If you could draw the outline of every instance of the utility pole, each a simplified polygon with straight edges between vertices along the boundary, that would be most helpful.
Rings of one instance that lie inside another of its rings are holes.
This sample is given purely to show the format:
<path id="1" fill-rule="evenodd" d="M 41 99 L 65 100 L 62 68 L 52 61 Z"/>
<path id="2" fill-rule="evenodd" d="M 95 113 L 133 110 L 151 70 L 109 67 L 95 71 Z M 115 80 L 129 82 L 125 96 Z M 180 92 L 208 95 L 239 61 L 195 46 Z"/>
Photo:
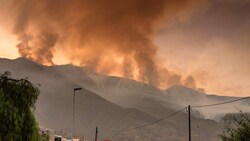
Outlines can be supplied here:
<path id="1" fill-rule="evenodd" d="M 74 91 L 73 96 L 73 103 L 72 107 L 73 107 L 72 111 L 73 111 L 72 119 L 72 123 L 71 136 L 71 140 L 73 141 L 74 135 L 74 123 L 75 109 L 75 92 L 83 89 L 81 88 L 74 88 L 73 91 Z"/>
<path id="2" fill-rule="evenodd" d="M 72 141 L 73 141 L 74 135 L 74 118 L 75 110 L 74 112 L 75 106 L 75 90 L 74 88 L 73 101 L 73 108 L 72 112 L 73 110 L 72 123 L 71 136 Z"/>
<path id="3" fill-rule="evenodd" d="M 188 105 L 188 116 L 189 130 L 189 141 L 191 141 L 191 118 L 190 109 L 190 105 Z"/>
<path id="4" fill-rule="evenodd" d="M 96 128 L 95 137 L 95 141 L 97 141 L 98 128 L 97 126 Z"/>

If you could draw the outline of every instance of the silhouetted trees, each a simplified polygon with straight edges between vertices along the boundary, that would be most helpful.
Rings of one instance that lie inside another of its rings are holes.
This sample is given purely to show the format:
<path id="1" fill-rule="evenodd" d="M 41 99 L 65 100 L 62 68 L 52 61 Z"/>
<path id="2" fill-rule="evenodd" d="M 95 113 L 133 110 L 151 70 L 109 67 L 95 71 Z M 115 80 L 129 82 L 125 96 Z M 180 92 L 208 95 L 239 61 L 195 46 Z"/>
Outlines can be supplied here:
<path id="1" fill-rule="evenodd" d="M 33 110 L 35 109 L 35 104 L 39 94 L 40 93 L 38 88 L 26 79 L 15 79 L 11 78 L 11 74 L 8 72 L 3 73 L 5 74 L 0 75 L 0 141 L 43 141 L 48 139 L 47 137 L 43 138 L 43 137 L 39 132 L 39 128 L 35 118 L 33 114 Z"/>
<path id="2" fill-rule="evenodd" d="M 239 109 L 237 110 L 241 113 L 239 115 L 227 116 L 229 117 L 225 118 L 225 131 L 220 136 L 223 141 L 250 141 L 250 119 L 248 114 L 241 112 L 243 111 Z"/>

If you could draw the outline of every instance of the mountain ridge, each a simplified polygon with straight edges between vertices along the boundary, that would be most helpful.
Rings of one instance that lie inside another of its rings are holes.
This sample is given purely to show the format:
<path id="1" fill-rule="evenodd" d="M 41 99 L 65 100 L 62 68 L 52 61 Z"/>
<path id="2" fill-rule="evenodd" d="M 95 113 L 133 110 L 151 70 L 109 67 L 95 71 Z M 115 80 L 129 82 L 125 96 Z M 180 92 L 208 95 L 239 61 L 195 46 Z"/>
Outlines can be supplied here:
<path id="1" fill-rule="evenodd" d="M 38 100 L 37 105 L 36 115 L 40 124 L 58 131 L 62 130 L 69 134 L 71 125 L 70 124 L 72 112 L 72 98 L 73 88 L 78 87 L 83 87 L 82 91 L 77 92 L 76 97 L 76 126 L 76 132 L 77 136 L 85 136 L 86 138 L 93 139 L 93 130 L 97 125 L 104 132 L 100 132 L 100 139 L 106 139 L 111 137 L 118 133 L 112 131 L 119 131 L 123 129 L 139 126 L 156 120 L 173 113 L 187 106 L 185 102 L 178 96 L 190 92 L 194 94 L 197 91 L 181 86 L 176 86 L 164 91 L 147 84 L 124 78 L 99 74 L 86 69 L 71 65 L 47 66 L 40 65 L 24 58 L 15 60 L 0 59 L 0 74 L 7 70 L 12 72 L 13 77 L 22 78 L 28 77 L 31 82 L 41 84 L 41 93 Z M 181 112 L 173 118 L 148 126 L 142 129 L 125 132 L 113 139 L 119 141 L 130 139 L 132 141 L 136 141 L 139 136 L 141 140 L 147 141 L 152 140 L 158 141 L 173 140 L 186 140 L 187 134 L 187 112 Z M 218 134 L 221 129 L 220 123 L 209 119 L 204 119 L 197 116 L 192 116 L 193 123 L 192 132 L 194 136 L 194 140 L 198 141 L 205 138 L 209 141 L 218 140 Z M 197 95 L 207 98 L 207 95 L 201 93 Z M 206 135 L 201 131 L 206 130 Z M 182 103 L 176 103 L 179 99 Z M 198 97 L 195 95 L 192 97 Z"/>

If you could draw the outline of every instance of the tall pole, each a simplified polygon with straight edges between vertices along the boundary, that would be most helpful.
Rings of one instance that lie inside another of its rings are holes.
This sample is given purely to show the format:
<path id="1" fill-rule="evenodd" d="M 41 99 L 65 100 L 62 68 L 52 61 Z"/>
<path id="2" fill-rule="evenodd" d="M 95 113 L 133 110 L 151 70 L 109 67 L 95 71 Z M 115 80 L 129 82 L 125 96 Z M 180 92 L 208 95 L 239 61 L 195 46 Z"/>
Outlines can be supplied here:
<path id="1" fill-rule="evenodd" d="M 189 141 L 191 141 L 191 118 L 190 109 L 190 105 L 188 105 L 188 116 L 189 130 Z"/>
<path id="2" fill-rule="evenodd" d="M 72 108 L 73 112 L 72 123 L 71 136 L 72 141 L 73 141 L 74 131 L 74 115 L 75 111 L 74 113 L 75 105 L 75 91 L 74 89 L 73 100 L 73 107 L 72 105 L 73 109 Z"/>
<path id="3" fill-rule="evenodd" d="M 75 117 L 74 119 L 75 113 L 75 109 L 74 111 L 75 107 L 75 91 L 80 90 L 82 90 L 82 88 L 74 88 L 73 99 L 73 106 L 72 104 L 73 109 L 71 110 L 73 110 L 72 123 L 71 136 L 72 141 L 73 141 L 74 133 L 74 121 Z"/>
<path id="4" fill-rule="evenodd" d="M 97 141 L 98 128 L 97 126 L 96 128 L 95 137 L 95 141 Z"/>

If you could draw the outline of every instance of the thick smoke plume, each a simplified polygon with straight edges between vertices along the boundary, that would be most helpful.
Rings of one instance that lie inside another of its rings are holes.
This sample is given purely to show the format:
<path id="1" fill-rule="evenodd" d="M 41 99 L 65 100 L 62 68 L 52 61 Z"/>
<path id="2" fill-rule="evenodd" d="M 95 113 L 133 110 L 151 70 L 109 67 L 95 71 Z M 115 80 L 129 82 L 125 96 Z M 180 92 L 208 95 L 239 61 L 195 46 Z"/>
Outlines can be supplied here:
<path id="1" fill-rule="evenodd" d="M 157 60 L 157 47 L 153 44 L 152 39 L 155 27 L 161 22 L 167 23 L 169 19 L 186 19 L 206 1 L 202 0 L 42 0 L 38 1 L 34 0 L 13 0 L 10 10 L 15 12 L 12 13 L 14 24 L 14 32 L 18 37 L 19 43 L 17 47 L 21 56 L 31 59 L 39 63 L 47 65 L 53 65 L 53 60 L 55 49 L 62 50 L 68 59 L 73 63 L 78 65 L 85 66 L 96 71 L 109 74 L 117 72 L 126 77 L 135 79 L 155 85 L 160 85 L 160 83 L 173 84 L 183 83 L 180 75 L 173 75 L 166 71 L 168 74 L 160 74 L 160 64 Z M 193 87 L 195 86 L 194 78 L 190 77 L 184 82 Z M 168 79 L 162 82 L 161 75 L 166 75 Z"/>

